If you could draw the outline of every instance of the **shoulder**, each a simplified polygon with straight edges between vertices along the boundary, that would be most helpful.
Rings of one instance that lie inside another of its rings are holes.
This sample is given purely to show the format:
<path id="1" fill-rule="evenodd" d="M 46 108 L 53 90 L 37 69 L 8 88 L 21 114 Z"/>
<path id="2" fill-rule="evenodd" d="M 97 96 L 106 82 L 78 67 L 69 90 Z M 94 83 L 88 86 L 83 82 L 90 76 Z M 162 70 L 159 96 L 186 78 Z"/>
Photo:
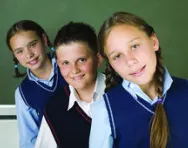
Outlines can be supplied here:
<path id="1" fill-rule="evenodd" d="M 114 87 L 113 87 L 109 90 L 108 91 L 106 94 L 108 95 L 112 94 L 123 91 L 124 89 L 122 85 L 123 84 L 119 84 L 117 85 Z"/>
<path id="2" fill-rule="evenodd" d="M 29 85 L 26 83 L 31 82 L 31 81 L 28 76 L 27 74 L 21 82 L 19 86 L 20 87 L 23 85 Z"/>
<path id="3" fill-rule="evenodd" d="M 100 99 L 98 99 L 94 102 L 91 104 L 91 107 L 92 119 L 96 117 L 97 118 L 103 117 L 102 118 L 106 116 L 107 114 L 106 106 L 103 96 L 101 96 Z"/>
<path id="4" fill-rule="evenodd" d="M 175 85 L 182 86 L 184 87 L 185 85 L 188 89 L 188 80 L 183 78 L 180 78 L 172 76 L 173 82 Z"/>
<path id="5" fill-rule="evenodd" d="M 183 91 L 188 92 L 188 80 L 186 79 L 176 77 L 172 76 L 173 81 L 170 89 L 172 91 L 181 92 L 185 92 Z"/>
<path id="6" fill-rule="evenodd" d="M 17 87 L 15 91 L 15 101 L 17 110 L 19 108 L 21 109 L 19 110 L 26 109 L 30 108 L 30 107 L 24 100 L 21 94 L 19 87 Z"/>
<path id="7" fill-rule="evenodd" d="M 99 108 L 104 106 L 105 105 L 104 98 L 102 95 L 101 97 L 92 103 L 92 107 Z"/>
<path id="8" fill-rule="evenodd" d="M 16 103 L 19 99 L 20 100 L 21 97 L 22 99 L 19 88 L 18 86 L 15 91 L 15 97 Z"/>
<path id="9" fill-rule="evenodd" d="M 187 83 L 188 83 L 188 79 L 186 79 L 178 77 L 172 76 L 172 79 L 175 81 L 180 81 L 178 82 L 182 81 L 183 83 L 183 81 Z"/>
<path id="10" fill-rule="evenodd" d="M 15 91 L 15 95 L 16 95 L 20 94 L 19 89 L 19 87 L 17 87 Z"/>

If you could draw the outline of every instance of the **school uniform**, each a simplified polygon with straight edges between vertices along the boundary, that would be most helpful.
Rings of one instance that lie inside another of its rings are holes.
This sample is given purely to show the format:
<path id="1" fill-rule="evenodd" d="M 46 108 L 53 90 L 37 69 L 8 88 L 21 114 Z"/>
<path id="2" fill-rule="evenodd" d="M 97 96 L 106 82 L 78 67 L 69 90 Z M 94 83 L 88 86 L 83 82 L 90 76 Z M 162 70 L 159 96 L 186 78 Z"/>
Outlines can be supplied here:
<path id="1" fill-rule="evenodd" d="M 52 71 L 48 80 L 39 79 L 33 75 L 29 69 L 27 69 L 27 75 L 20 85 L 16 90 L 15 94 L 16 108 L 19 131 L 20 148 L 33 148 L 37 137 L 41 121 L 43 115 L 43 111 L 44 107 L 49 100 L 51 96 L 57 93 L 57 90 L 62 90 L 62 93 L 64 88 L 63 88 L 66 83 L 64 79 L 61 75 L 56 63 L 55 59 L 52 59 Z M 62 95 L 61 91 L 58 91 L 58 95 Z"/>
<path id="2" fill-rule="evenodd" d="M 113 88 L 103 96 L 103 98 L 94 103 L 92 107 L 92 112 L 93 118 L 91 130 L 90 143 L 90 148 L 113 148 L 111 147 L 120 148 L 149 148 L 151 120 L 154 114 L 156 108 L 157 102 L 157 97 L 152 100 L 140 89 L 138 85 L 129 82 L 123 79 L 123 83 Z M 188 102 L 188 81 L 180 78 L 171 77 L 165 68 L 163 98 L 163 105 L 165 109 L 167 116 L 170 134 L 168 143 L 167 148 L 188 148 L 188 117 L 186 111 L 187 106 Z"/>
<path id="3" fill-rule="evenodd" d="M 105 83 L 105 78 L 103 74 L 102 73 L 98 73 L 97 77 L 94 91 L 93 95 L 93 99 L 91 103 L 88 103 L 80 100 L 78 95 L 75 90 L 72 86 L 69 86 L 70 90 L 70 96 L 67 96 L 67 98 L 58 97 L 54 97 L 45 108 L 44 116 L 39 133 L 39 135 L 36 142 L 35 148 L 43 148 L 41 147 L 50 148 L 60 147 L 65 148 L 73 148 L 77 147 L 82 148 L 88 148 L 89 146 L 89 138 L 91 123 L 91 119 L 92 117 L 90 108 L 91 104 L 97 100 L 103 93 L 104 95 Z"/>

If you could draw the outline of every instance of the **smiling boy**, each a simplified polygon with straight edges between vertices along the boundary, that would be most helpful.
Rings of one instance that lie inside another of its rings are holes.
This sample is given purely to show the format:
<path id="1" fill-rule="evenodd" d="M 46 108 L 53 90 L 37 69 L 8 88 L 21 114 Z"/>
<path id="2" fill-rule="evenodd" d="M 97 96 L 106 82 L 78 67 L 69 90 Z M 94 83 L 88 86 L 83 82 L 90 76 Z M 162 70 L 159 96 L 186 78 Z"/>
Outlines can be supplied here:
<path id="1" fill-rule="evenodd" d="M 36 147 L 48 147 L 52 148 L 56 146 L 66 148 L 73 148 L 77 147 L 82 148 L 89 148 L 89 139 L 92 115 L 91 114 L 91 104 L 100 97 L 101 97 L 104 92 L 105 84 L 105 76 L 101 73 L 97 72 L 97 70 L 100 65 L 102 61 L 101 57 L 98 52 L 98 48 L 97 39 L 94 29 L 90 26 L 86 24 L 82 23 L 69 23 L 61 28 L 57 34 L 54 43 L 56 50 L 57 62 L 59 67 L 62 75 L 69 84 L 70 96 L 66 98 L 60 98 L 55 96 L 52 98 L 50 103 L 46 106 L 43 120 L 40 131 L 37 141 Z"/>

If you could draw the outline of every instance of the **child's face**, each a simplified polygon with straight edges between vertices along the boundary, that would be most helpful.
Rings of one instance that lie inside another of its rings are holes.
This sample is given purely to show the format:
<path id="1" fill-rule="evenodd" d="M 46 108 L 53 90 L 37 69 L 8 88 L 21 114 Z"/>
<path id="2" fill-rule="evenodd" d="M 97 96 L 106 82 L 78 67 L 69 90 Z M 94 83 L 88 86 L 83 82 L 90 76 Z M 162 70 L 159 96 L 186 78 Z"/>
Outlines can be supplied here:
<path id="1" fill-rule="evenodd" d="M 30 69 L 32 72 L 39 70 L 43 65 L 47 57 L 45 49 L 45 44 L 37 35 L 34 31 L 23 31 L 16 33 L 10 40 L 10 45 L 14 55 L 22 66 L 23 66 Z M 43 40 L 46 40 L 46 37 L 44 36 L 45 39 Z"/>
<path id="2" fill-rule="evenodd" d="M 56 48 L 56 52 L 58 65 L 60 68 L 61 73 L 67 82 L 68 83 L 78 91 L 81 90 L 86 90 L 92 88 L 94 88 L 95 84 L 96 78 L 97 69 L 100 63 L 100 61 L 98 57 L 98 55 L 94 55 L 90 48 L 89 49 L 88 45 L 82 42 L 72 42 L 68 44 L 66 44 L 60 45 L 60 46 Z"/>
<path id="3" fill-rule="evenodd" d="M 108 36 L 107 37 L 105 45 L 105 52 L 109 60 L 111 65 L 118 74 L 123 78 L 127 80 L 135 83 L 141 86 L 141 87 L 150 86 L 148 85 L 151 81 L 152 83 L 153 78 L 156 68 L 156 57 L 155 50 L 156 52 L 159 48 L 159 43 L 157 38 L 154 34 L 152 37 L 148 37 L 145 32 L 142 31 L 133 26 L 129 25 L 119 25 L 114 27 L 113 27 Z"/>

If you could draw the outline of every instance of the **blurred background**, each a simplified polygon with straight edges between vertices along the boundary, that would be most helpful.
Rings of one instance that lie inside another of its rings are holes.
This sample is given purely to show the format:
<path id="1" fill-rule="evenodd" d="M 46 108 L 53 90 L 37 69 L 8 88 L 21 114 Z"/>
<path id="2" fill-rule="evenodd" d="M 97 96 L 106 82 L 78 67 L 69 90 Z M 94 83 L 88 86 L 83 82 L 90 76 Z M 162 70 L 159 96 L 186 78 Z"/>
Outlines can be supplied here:
<path id="1" fill-rule="evenodd" d="M 59 28 L 63 25 L 71 21 L 82 21 L 90 24 L 98 31 L 103 21 L 113 13 L 117 11 L 125 11 L 137 14 L 142 17 L 152 26 L 153 26 L 159 38 L 164 60 L 164 63 L 172 75 L 181 77 L 188 78 L 188 69 L 187 65 L 188 61 L 188 49 L 187 45 L 188 33 L 188 8 L 187 10 L 188 1 L 184 0 L 111 0 L 42 0 L 0 0 L 0 9 L 1 11 L 0 16 L 1 22 L 0 27 L 0 64 L 0 104 L 14 104 L 14 91 L 21 81 L 23 79 L 17 79 L 13 78 L 14 70 L 14 65 L 12 59 L 12 54 L 6 45 L 6 33 L 12 24 L 22 19 L 30 19 L 35 21 L 41 25 L 46 31 L 52 42 Z M 99 70 L 103 71 L 103 67 Z"/>
<path id="2" fill-rule="evenodd" d="M 188 49 L 187 45 L 188 33 L 188 8 L 187 10 L 188 1 L 184 0 L 107 0 L 37 0 L 0 0 L 0 11 L 1 9 L 0 18 L 0 83 L 0 132 L 1 130 L 0 139 L 0 148 L 18 148 L 18 135 L 15 109 L 14 92 L 18 86 L 22 79 L 17 79 L 13 78 L 14 72 L 14 64 L 12 60 L 12 54 L 6 45 L 6 35 L 7 31 L 13 23 L 23 19 L 30 19 L 37 22 L 45 29 L 51 40 L 53 42 L 55 36 L 59 28 L 63 25 L 71 21 L 85 22 L 90 24 L 98 31 L 103 21 L 116 11 L 125 11 L 137 14 L 142 17 L 152 26 L 153 26 L 160 41 L 160 45 L 162 48 L 162 52 L 164 60 L 164 64 L 172 75 L 185 78 L 188 78 Z M 104 63 L 100 70 L 102 72 L 104 68 Z M 21 71 L 26 71 L 23 67 Z"/>

